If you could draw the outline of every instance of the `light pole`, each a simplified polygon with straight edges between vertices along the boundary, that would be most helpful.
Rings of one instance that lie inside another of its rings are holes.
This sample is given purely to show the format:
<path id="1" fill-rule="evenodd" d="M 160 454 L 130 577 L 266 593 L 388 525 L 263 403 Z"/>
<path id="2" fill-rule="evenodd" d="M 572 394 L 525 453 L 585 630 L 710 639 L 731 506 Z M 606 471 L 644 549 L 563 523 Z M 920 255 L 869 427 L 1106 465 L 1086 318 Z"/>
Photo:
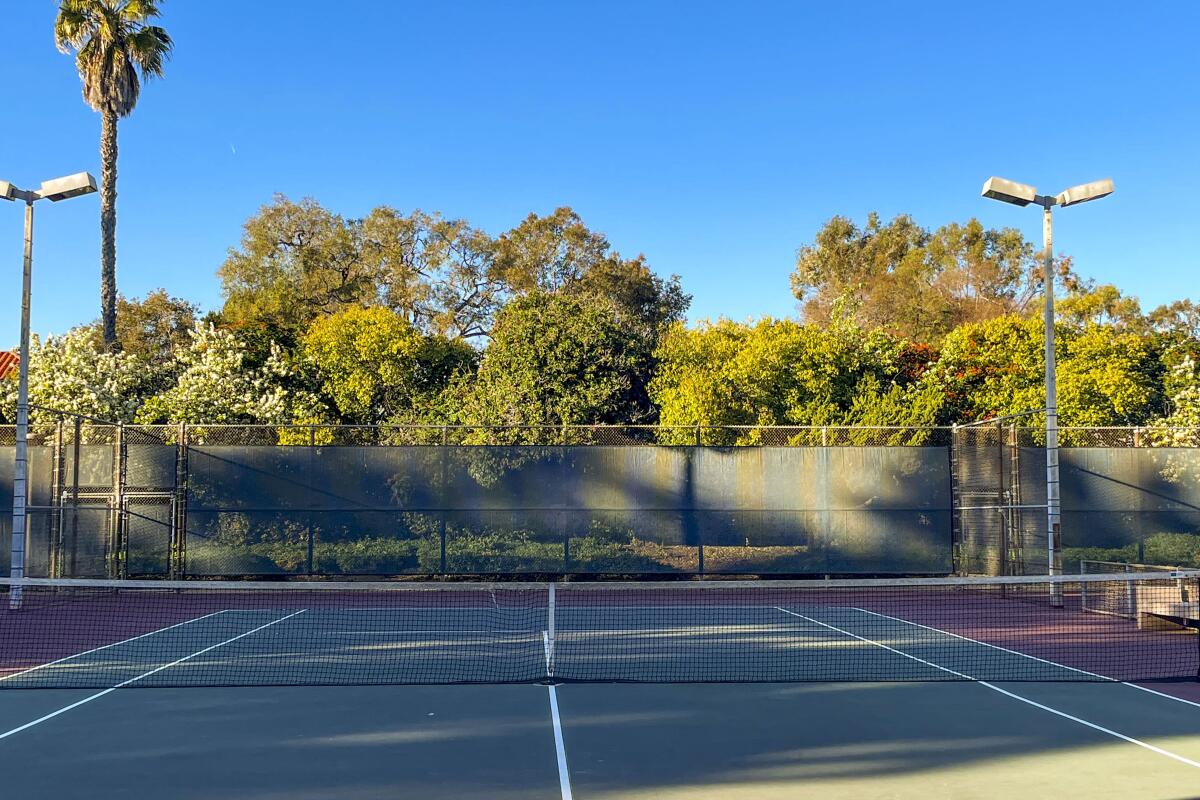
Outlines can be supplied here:
<path id="1" fill-rule="evenodd" d="M 984 184 L 982 193 L 984 197 L 1024 207 L 1033 203 L 1043 208 L 1043 256 L 1044 299 L 1043 320 L 1045 347 L 1046 460 L 1047 512 L 1047 538 L 1048 574 L 1052 576 L 1060 574 L 1059 545 L 1061 515 L 1060 498 L 1055 346 L 1054 313 L 1054 278 L 1052 260 L 1053 235 L 1052 228 L 1052 208 L 1056 205 L 1065 207 L 1105 197 L 1114 191 L 1113 180 L 1106 179 L 1069 188 L 1056 196 L 1038 195 L 1035 187 L 991 176 Z M 1062 605 L 1061 587 L 1051 583 L 1051 600 L 1053 605 Z"/>
<path id="2" fill-rule="evenodd" d="M 19 189 L 7 181 L 0 181 L 0 199 L 25 202 L 23 271 L 20 331 L 18 392 L 13 492 L 14 496 L 11 546 L 10 577 L 17 582 L 24 578 L 25 552 L 27 524 L 28 470 L 28 423 L 29 409 L 28 386 L 32 258 L 33 246 L 33 207 L 35 202 L 45 199 L 55 202 L 97 192 L 96 180 L 88 172 L 72 175 L 44 182 L 36 192 Z M 9 607 L 16 610 L 21 604 L 22 588 L 18 582 L 10 586 Z"/>

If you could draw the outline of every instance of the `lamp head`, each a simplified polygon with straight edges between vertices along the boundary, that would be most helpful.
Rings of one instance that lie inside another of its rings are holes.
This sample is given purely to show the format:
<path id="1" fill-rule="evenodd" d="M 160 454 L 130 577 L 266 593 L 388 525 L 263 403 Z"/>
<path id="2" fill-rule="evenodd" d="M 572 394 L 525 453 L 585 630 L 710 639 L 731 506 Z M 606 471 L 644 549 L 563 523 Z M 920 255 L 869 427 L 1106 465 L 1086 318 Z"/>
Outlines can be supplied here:
<path id="1" fill-rule="evenodd" d="M 1113 181 L 1109 178 L 1072 187 L 1060 193 L 1056 198 L 1057 204 L 1064 207 L 1102 198 L 1112 194 L 1115 188 Z"/>
<path id="2" fill-rule="evenodd" d="M 83 172 L 43 182 L 40 189 L 37 193 L 39 197 L 56 202 L 96 192 L 98 187 L 95 178 L 87 172 Z"/>
<path id="3" fill-rule="evenodd" d="M 1036 201 L 1037 193 L 1035 187 L 993 176 L 986 181 L 983 187 L 982 196 L 1020 206 L 1026 206 Z"/>

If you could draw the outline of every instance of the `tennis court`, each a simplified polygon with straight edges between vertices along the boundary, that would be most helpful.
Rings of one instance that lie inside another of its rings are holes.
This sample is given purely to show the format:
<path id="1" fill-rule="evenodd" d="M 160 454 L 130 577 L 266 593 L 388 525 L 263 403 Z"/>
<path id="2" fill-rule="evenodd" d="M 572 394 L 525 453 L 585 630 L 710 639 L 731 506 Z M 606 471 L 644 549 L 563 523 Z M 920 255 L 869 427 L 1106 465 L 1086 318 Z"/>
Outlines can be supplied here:
<path id="1" fill-rule="evenodd" d="M 18 796 L 117 797 L 154 786 L 170 797 L 989 797 L 1087 791 L 1093 797 L 1192 797 L 1200 790 L 1200 637 L 1183 626 L 1149 626 L 1128 604 L 1159 612 L 1195 600 L 1194 572 L 1070 580 L 1005 579 L 624 584 L 284 584 L 106 581 L 23 581 L 17 607 L 0 614 L 0 708 L 0 755 Z"/>

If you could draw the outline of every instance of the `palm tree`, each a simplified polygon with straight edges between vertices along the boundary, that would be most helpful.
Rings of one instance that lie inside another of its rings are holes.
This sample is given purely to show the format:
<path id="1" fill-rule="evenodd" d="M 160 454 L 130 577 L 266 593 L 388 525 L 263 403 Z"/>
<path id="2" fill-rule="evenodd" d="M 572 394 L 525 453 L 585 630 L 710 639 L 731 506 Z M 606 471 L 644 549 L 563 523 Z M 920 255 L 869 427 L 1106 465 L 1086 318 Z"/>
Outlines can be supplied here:
<path id="1" fill-rule="evenodd" d="M 162 76 L 164 63 L 174 46 L 165 29 L 146 23 L 158 17 L 160 0 L 61 0 L 55 26 L 56 45 L 63 52 L 76 51 L 76 64 L 83 86 L 84 101 L 102 116 L 100 152 L 102 161 L 101 208 L 102 261 L 101 266 L 101 313 L 104 342 L 111 348 L 116 344 L 116 191 L 118 148 L 117 131 L 118 120 L 131 114 L 138 100 L 142 81 Z"/>

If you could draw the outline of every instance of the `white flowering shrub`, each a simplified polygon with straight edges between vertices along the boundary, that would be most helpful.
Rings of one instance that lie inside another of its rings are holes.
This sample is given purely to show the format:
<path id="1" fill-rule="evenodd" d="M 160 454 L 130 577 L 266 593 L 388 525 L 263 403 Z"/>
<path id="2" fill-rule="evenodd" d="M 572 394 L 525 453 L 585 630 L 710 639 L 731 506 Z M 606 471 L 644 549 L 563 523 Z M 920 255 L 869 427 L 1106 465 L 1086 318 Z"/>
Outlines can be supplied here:
<path id="1" fill-rule="evenodd" d="M 1188 356 L 1172 369 L 1168 384 L 1176 388 L 1171 400 L 1171 414 L 1153 422 L 1147 432 L 1151 446 L 1165 448 L 1175 448 L 1162 460 L 1160 472 L 1169 483 L 1200 486 L 1200 448 L 1200 423 L 1200 373 L 1193 358 Z"/>
<path id="2" fill-rule="evenodd" d="M 1152 423 L 1150 433 L 1154 445 L 1162 447 L 1200 447 L 1200 371 L 1192 357 L 1188 356 L 1172 369 L 1169 384 L 1177 388 L 1171 398 L 1171 414 Z"/>
<path id="3" fill-rule="evenodd" d="M 105 351 L 93 327 L 85 326 L 71 330 L 64 335 L 47 337 L 44 341 L 35 336 L 32 340 L 29 368 L 29 398 L 32 405 L 31 422 L 33 431 L 44 433 L 54 428 L 56 418 L 42 409 L 84 415 L 112 422 L 128 422 L 133 420 L 148 388 L 147 382 L 152 372 L 140 358 L 126 353 Z M 15 370 L 0 385 L 3 420 L 8 423 L 15 421 L 18 384 Z"/>
<path id="4" fill-rule="evenodd" d="M 272 343 L 267 358 L 260 364 L 255 364 L 248 346 L 236 333 L 206 325 L 192 330 L 190 345 L 175 352 L 179 368 L 178 378 L 173 386 L 146 401 L 136 415 L 137 422 L 146 423 L 285 424 L 291 420 L 294 407 L 307 407 L 312 401 L 301 392 L 289 392 L 287 385 L 294 369 L 278 344 Z"/>

